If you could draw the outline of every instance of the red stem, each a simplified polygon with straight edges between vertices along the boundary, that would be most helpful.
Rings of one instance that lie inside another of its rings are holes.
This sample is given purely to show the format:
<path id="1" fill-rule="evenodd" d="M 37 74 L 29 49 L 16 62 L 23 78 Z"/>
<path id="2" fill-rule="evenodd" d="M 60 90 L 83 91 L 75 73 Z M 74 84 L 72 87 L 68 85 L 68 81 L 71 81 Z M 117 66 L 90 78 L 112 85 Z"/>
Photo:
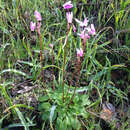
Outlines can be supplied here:
<path id="1" fill-rule="evenodd" d="M 85 52 L 86 44 L 86 39 L 84 37 L 83 42 L 83 52 Z"/>
<path id="2" fill-rule="evenodd" d="M 64 88 L 65 80 L 64 82 L 65 78 L 64 80 L 65 76 L 65 64 L 66 58 L 67 44 L 69 31 L 69 23 L 67 23 L 67 37 L 65 45 L 64 56 L 63 70 L 63 80 L 62 84 L 63 88 L 63 103 L 64 101 Z"/>
<path id="3" fill-rule="evenodd" d="M 43 64 L 43 57 L 42 52 L 43 48 L 41 40 L 41 37 L 40 26 L 37 30 L 39 36 L 40 42 L 40 55 L 41 67 L 41 73 L 43 82 L 44 84 L 44 77 Z"/>
<path id="4" fill-rule="evenodd" d="M 70 84 L 67 91 L 66 98 L 67 98 L 70 88 L 70 87 L 72 84 L 73 78 L 74 80 L 74 75 L 76 74 L 75 70 L 72 76 L 72 80 L 71 78 Z"/>
<path id="5" fill-rule="evenodd" d="M 54 65 L 54 59 L 53 48 L 52 49 L 52 65 Z M 53 87 L 52 85 L 53 90 L 55 90 L 54 81 L 54 76 L 53 79 Z M 52 69 L 53 77 L 54 75 L 54 66 Z"/>
<path id="6" fill-rule="evenodd" d="M 68 106 L 69 106 L 73 99 L 75 95 L 78 84 L 79 80 L 79 75 L 78 75 L 76 80 L 76 84 L 73 95 L 72 96 L 69 103 L 68 102 Z M 80 57 L 77 57 L 78 59 L 77 63 L 78 61 L 78 74 L 80 74 L 80 70 L 81 66 Z"/>

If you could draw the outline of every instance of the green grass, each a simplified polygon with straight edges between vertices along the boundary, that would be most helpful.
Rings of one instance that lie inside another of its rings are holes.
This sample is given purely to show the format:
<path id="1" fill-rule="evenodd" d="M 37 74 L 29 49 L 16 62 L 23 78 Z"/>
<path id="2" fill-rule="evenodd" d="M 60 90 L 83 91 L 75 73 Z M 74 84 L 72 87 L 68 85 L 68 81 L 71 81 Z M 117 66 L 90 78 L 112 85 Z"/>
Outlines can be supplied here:
<path id="1" fill-rule="evenodd" d="M 81 42 L 80 38 L 74 36 L 71 28 L 69 33 L 66 57 L 64 60 L 65 52 L 63 46 L 66 38 L 67 28 L 66 14 L 62 6 L 65 2 L 60 0 L 13 0 L 6 1 L 0 0 L 0 129 L 7 126 L 11 127 L 15 126 L 23 127 L 27 130 L 32 129 L 56 129 L 58 130 L 67 128 L 70 129 L 78 129 L 75 124 L 79 124 L 81 130 L 88 129 L 105 129 L 104 123 L 109 130 L 119 127 L 122 129 L 128 129 L 128 125 L 129 119 L 128 120 L 129 104 L 128 99 L 130 75 L 130 17 L 129 0 L 112 0 L 111 2 L 108 0 L 92 0 L 88 2 L 84 0 L 81 2 L 74 0 L 72 2 L 74 6 L 72 11 L 75 18 L 82 20 L 87 16 L 91 24 L 94 23 L 96 30 L 96 36 L 93 37 L 86 42 L 86 49 L 82 60 L 80 73 L 77 73 L 76 48 L 80 46 Z M 38 10 L 42 14 L 41 29 L 42 39 L 41 39 L 43 46 L 43 67 L 45 79 L 45 82 L 42 81 L 40 58 L 40 41 L 37 32 L 30 32 L 30 21 L 36 21 L 34 14 L 34 10 Z M 116 110 L 117 116 L 111 120 L 105 120 L 101 119 L 101 113 L 103 110 L 102 105 L 106 102 L 112 103 Z M 65 101 L 62 100 L 63 94 L 63 77 L 64 79 L 64 87 Z M 79 31 L 80 29 L 73 19 L 73 21 Z M 50 48 L 50 44 L 53 44 L 54 48 Z M 75 81 L 79 76 L 79 82 Z M 54 105 L 56 105 L 56 109 L 52 109 Z M 74 93 L 75 87 L 77 88 L 76 93 Z M 89 97 L 86 101 L 84 96 Z M 71 97 L 73 102 L 74 103 L 70 103 Z M 54 58 L 54 63 L 53 65 L 52 58 Z M 44 85 L 46 88 L 46 92 L 43 87 Z M 55 90 L 51 89 L 54 85 Z M 62 73 L 65 69 L 65 75 Z M 47 117 L 43 117 L 45 113 Z M 52 120 L 48 120 L 50 116 Z M 65 65 L 63 63 L 65 59 Z M 69 103 L 70 107 L 67 106 Z M 78 93 L 79 90 L 81 94 Z M 71 79 L 72 81 L 70 86 Z"/>

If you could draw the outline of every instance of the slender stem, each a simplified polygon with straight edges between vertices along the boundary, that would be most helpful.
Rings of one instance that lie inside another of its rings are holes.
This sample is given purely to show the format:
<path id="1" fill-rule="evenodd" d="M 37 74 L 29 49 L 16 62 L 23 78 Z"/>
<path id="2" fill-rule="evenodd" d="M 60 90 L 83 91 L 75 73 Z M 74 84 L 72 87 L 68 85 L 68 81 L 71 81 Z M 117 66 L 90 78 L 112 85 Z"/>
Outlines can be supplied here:
<path id="1" fill-rule="evenodd" d="M 52 89 L 55 90 L 54 81 L 54 67 L 52 68 L 53 80 L 53 84 Z M 54 65 L 54 58 L 53 47 L 52 50 L 52 65 Z"/>
<path id="2" fill-rule="evenodd" d="M 51 130 L 55 130 L 54 129 L 51 121 L 50 124 Z"/>
<path id="3" fill-rule="evenodd" d="M 44 77 L 43 64 L 43 57 L 42 53 L 43 47 L 41 41 L 41 36 L 40 29 L 38 29 L 38 33 L 40 41 L 40 55 L 41 67 L 41 73 L 43 82 L 44 84 Z"/>
<path id="4" fill-rule="evenodd" d="M 83 52 L 85 52 L 86 44 L 86 38 L 84 38 L 83 41 Z"/>
<path id="5" fill-rule="evenodd" d="M 77 87 L 79 82 L 79 75 L 78 75 L 76 81 L 76 85 L 72 96 L 69 103 L 68 102 L 68 107 L 70 105 L 73 100 L 74 96 L 75 96 Z M 80 57 L 77 57 L 78 59 L 77 63 L 78 61 L 78 74 L 81 74 L 80 73 L 81 64 Z"/>
<path id="6" fill-rule="evenodd" d="M 74 78 L 74 76 L 76 72 L 74 71 L 73 75 L 72 76 L 72 80 L 71 78 L 70 84 L 67 91 L 66 98 L 67 98 L 70 88 L 70 87 L 72 84 L 72 82 Z"/>
<path id="7" fill-rule="evenodd" d="M 62 84 L 63 88 L 63 103 L 64 101 L 64 88 L 65 80 L 64 82 L 65 78 L 65 68 L 66 58 L 67 44 L 69 31 L 69 23 L 67 23 L 67 36 L 65 46 L 64 53 L 64 57 L 63 61 L 64 59 L 63 64 L 63 80 Z"/>
<path id="8" fill-rule="evenodd" d="M 40 54 L 41 68 L 41 74 L 43 83 L 43 87 L 45 91 L 46 95 L 48 95 L 46 88 L 46 86 L 44 84 L 44 77 L 43 64 L 43 57 L 42 52 L 43 48 L 41 40 L 40 24 L 41 24 L 41 23 L 39 21 L 38 25 L 37 30 L 39 36 L 40 42 Z"/>
<path id="9" fill-rule="evenodd" d="M 81 64 L 80 57 L 78 57 L 78 62 L 77 60 L 78 64 L 78 72 L 79 76 L 78 74 L 77 79 L 76 85 L 77 84 L 76 86 L 78 86 L 79 82 L 80 73 Z"/>
<path id="10" fill-rule="evenodd" d="M 41 40 L 40 24 L 42 23 L 38 22 L 37 31 L 39 36 L 40 42 L 40 55 L 41 69 L 41 73 L 43 84 L 42 84 L 45 91 L 45 94 L 48 95 L 49 98 L 49 96 L 47 90 L 46 86 L 44 84 L 44 77 L 43 64 L 43 57 L 42 52 L 43 48 Z M 49 100 L 51 100 L 50 97 Z"/>

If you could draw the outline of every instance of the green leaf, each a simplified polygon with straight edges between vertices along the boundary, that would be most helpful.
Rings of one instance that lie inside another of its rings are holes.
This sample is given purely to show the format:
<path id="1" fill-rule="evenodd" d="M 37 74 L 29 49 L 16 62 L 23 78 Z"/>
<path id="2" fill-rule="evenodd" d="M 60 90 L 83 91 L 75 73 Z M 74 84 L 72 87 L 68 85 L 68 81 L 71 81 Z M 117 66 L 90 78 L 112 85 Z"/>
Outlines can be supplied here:
<path id="1" fill-rule="evenodd" d="M 67 125 L 70 126 L 71 125 L 70 120 L 68 116 L 66 116 L 65 119 Z"/>
<path id="2" fill-rule="evenodd" d="M 34 108 L 30 106 L 28 106 L 24 104 L 16 104 L 14 105 L 13 105 L 9 107 L 6 109 L 5 109 L 4 113 L 10 110 L 11 109 L 13 109 L 19 107 L 28 108 L 26 109 L 34 110 Z"/>
<path id="3" fill-rule="evenodd" d="M 21 120 L 21 122 L 23 125 L 25 129 L 25 130 L 29 130 L 29 128 L 27 124 L 26 120 L 25 120 L 23 115 L 18 108 L 15 108 L 16 111 L 20 120 Z"/>
<path id="4" fill-rule="evenodd" d="M 4 73 L 11 72 L 19 74 L 25 76 L 29 78 L 29 76 L 23 72 L 20 71 L 15 69 L 6 69 L 2 71 L 1 70 L 0 75 Z"/>
<path id="5" fill-rule="evenodd" d="M 47 111 L 43 113 L 42 114 L 42 120 L 48 120 L 49 118 L 50 113 L 51 112 Z"/>
<path id="6" fill-rule="evenodd" d="M 75 117 L 76 118 L 72 117 L 70 118 L 71 120 L 71 125 L 74 129 L 79 130 L 81 126 L 77 118 Z"/>
<path id="7" fill-rule="evenodd" d="M 10 107 L 11 105 L 12 107 L 13 103 L 10 97 L 7 92 L 6 87 L 6 86 L 10 84 L 10 81 L 9 83 L 3 84 L 1 85 L 0 83 L 0 89 L 3 91 L 1 91 L 4 96 L 6 101 L 7 101 Z M 12 111 L 15 115 L 16 113 L 14 109 L 13 108 Z"/>
<path id="8" fill-rule="evenodd" d="M 110 66 L 113 68 L 111 69 L 116 69 L 122 67 L 127 67 L 125 65 L 121 64 L 117 64 Z"/>
<path id="9" fill-rule="evenodd" d="M 103 71 L 97 72 L 94 76 L 93 74 L 93 78 L 91 75 L 90 80 L 96 81 L 100 79 L 101 77 L 101 76 L 105 75 L 107 71 L 106 70 L 106 69 L 101 70 Z"/>
<path id="10" fill-rule="evenodd" d="M 82 117 L 86 119 L 89 117 L 89 113 L 87 112 L 85 112 L 80 115 L 84 116 Z"/>
<path id="11" fill-rule="evenodd" d="M 90 105 L 90 100 L 88 99 L 88 95 L 83 95 L 82 98 L 82 104 L 83 106 L 88 105 Z"/>
<path id="12" fill-rule="evenodd" d="M 46 110 L 49 111 L 51 107 L 50 103 L 49 102 L 46 102 L 41 104 L 42 106 L 41 107 Z"/>
<path id="13" fill-rule="evenodd" d="M 43 110 L 41 102 L 38 106 L 38 110 L 41 111 Z"/>
<path id="14" fill-rule="evenodd" d="M 24 125 L 20 123 L 16 123 L 15 124 L 11 124 L 7 127 L 9 128 L 16 127 L 22 127 Z M 33 126 L 37 125 L 36 124 L 32 124 L 28 123 L 27 124 L 28 127 Z"/>
<path id="15" fill-rule="evenodd" d="M 46 95 L 44 96 L 42 96 L 39 100 L 40 102 L 44 102 L 48 100 L 48 96 Z"/>
<path id="16" fill-rule="evenodd" d="M 56 126 L 57 130 L 66 130 L 65 126 L 64 128 L 64 123 L 61 117 L 60 117 L 58 118 L 57 119 Z"/>
<path id="17" fill-rule="evenodd" d="M 1 130 L 3 120 L 9 115 L 9 113 L 7 114 L 0 119 L 0 128 Z"/>
<path id="18" fill-rule="evenodd" d="M 10 32 L 4 27 L 0 26 L 0 28 L 3 32 L 4 33 L 8 35 L 10 35 Z"/>
<path id="19" fill-rule="evenodd" d="M 103 47 L 111 43 L 111 41 L 108 41 L 100 45 L 98 45 L 98 49 Z"/>

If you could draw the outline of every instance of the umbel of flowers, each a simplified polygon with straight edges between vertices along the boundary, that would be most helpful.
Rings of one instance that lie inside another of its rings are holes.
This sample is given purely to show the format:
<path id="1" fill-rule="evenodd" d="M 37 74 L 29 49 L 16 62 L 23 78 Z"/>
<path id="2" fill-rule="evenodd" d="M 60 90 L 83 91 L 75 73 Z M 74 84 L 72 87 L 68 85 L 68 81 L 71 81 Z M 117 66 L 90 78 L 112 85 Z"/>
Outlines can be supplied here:
<path id="1" fill-rule="evenodd" d="M 85 49 L 86 40 L 91 38 L 89 37 L 96 34 L 96 30 L 95 29 L 94 24 L 92 24 L 88 25 L 88 24 L 89 21 L 86 17 L 83 22 L 75 18 L 75 20 L 79 25 L 81 28 L 81 32 L 76 34 L 79 36 L 80 36 L 80 37 L 83 41 L 83 45 L 81 45 L 85 48 L 82 49 L 81 47 L 76 49 L 77 55 L 77 57 L 83 57 L 83 52 Z M 66 12 L 67 22 L 67 26 L 68 28 L 69 24 L 71 24 L 73 28 L 73 31 L 76 32 L 76 28 L 72 22 L 74 21 L 72 21 L 73 19 L 73 11 L 72 13 L 71 8 L 73 8 L 73 3 L 72 5 L 71 1 L 67 2 L 63 5 L 63 9 L 64 8 Z"/>
<path id="2" fill-rule="evenodd" d="M 36 23 L 31 21 L 30 23 L 30 27 L 31 31 L 33 31 L 37 28 L 39 32 L 40 30 L 40 29 L 42 18 L 40 13 L 36 10 L 34 13 L 34 15 L 37 21 L 37 25 L 36 27 Z"/>
<path id="3" fill-rule="evenodd" d="M 30 30 L 32 31 L 36 30 L 38 34 L 40 42 L 40 54 L 41 68 L 41 74 L 43 81 L 44 84 L 44 72 L 42 68 L 43 68 L 43 59 L 42 50 L 43 52 L 42 47 L 43 49 L 42 45 L 43 47 L 41 40 L 41 32 L 40 31 L 42 18 L 40 13 L 36 10 L 34 13 L 34 15 L 37 21 L 37 23 L 31 21 L 30 24 Z"/>
<path id="4" fill-rule="evenodd" d="M 63 58 L 64 56 L 63 63 L 62 75 L 63 83 L 62 81 L 63 91 L 63 102 L 64 100 L 64 85 L 65 71 L 66 55 L 67 51 L 67 43 L 69 35 L 70 27 L 70 26 L 72 23 L 73 15 L 73 11 L 72 13 L 71 8 L 73 7 L 73 3 L 72 5 L 71 1 L 67 2 L 63 5 L 63 9 L 64 8 L 66 12 L 67 22 L 67 34 L 64 45 L 63 46 L 64 50 L 64 54 Z"/>
<path id="5" fill-rule="evenodd" d="M 77 58 L 77 64 L 78 66 L 75 71 L 79 73 L 80 73 L 81 63 L 81 62 L 80 58 L 83 57 L 84 52 L 86 47 L 86 40 L 91 38 L 89 37 L 96 34 L 96 32 L 93 24 L 90 24 L 89 26 L 88 22 L 89 22 L 87 18 L 85 18 L 83 22 L 75 18 L 75 20 L 79 25 L 81 29 L 81 32 L 77 33 L 77 34 L 81 39 L 84 42 L 82 42 L 80 47 L 78 48 L 76 48 Z M 64 8 L 66 12 L 67 24 L 67 36 L 65 42 L 65 44 L 63 48 L 65 47 L 65 54 L 64 59 L 66 56 L 66 46 L 68 38 L 68 36 L 70 25 L 72 25 L 73 30 L 76 34 L 76 30 L 77 30 L 73 23 L 73 11 L 72 13 L 71 8 L 73 8 L 73 3 L 72 5 L 71 1 L 67 2 L 63 5 L 63 9 Z M 70 101 L 70 102 L 72 101 L 76 91 L 76 89 L 78 85 L 76 85 L 76 86 L 74 90 L 74 92 Z M 63 78 L 63 100 L 64 98 L 64 76 Z M 76 80 L 77 82 L 76 84 L 78 83 L 79 80 L 79 76 Z M 73 81 L 73 77 L 72 75 L 72 79 Z M 64 61 L 65 63 L 65 58 Z M 64 67 L 63 70 L 64 72 Z"/>

